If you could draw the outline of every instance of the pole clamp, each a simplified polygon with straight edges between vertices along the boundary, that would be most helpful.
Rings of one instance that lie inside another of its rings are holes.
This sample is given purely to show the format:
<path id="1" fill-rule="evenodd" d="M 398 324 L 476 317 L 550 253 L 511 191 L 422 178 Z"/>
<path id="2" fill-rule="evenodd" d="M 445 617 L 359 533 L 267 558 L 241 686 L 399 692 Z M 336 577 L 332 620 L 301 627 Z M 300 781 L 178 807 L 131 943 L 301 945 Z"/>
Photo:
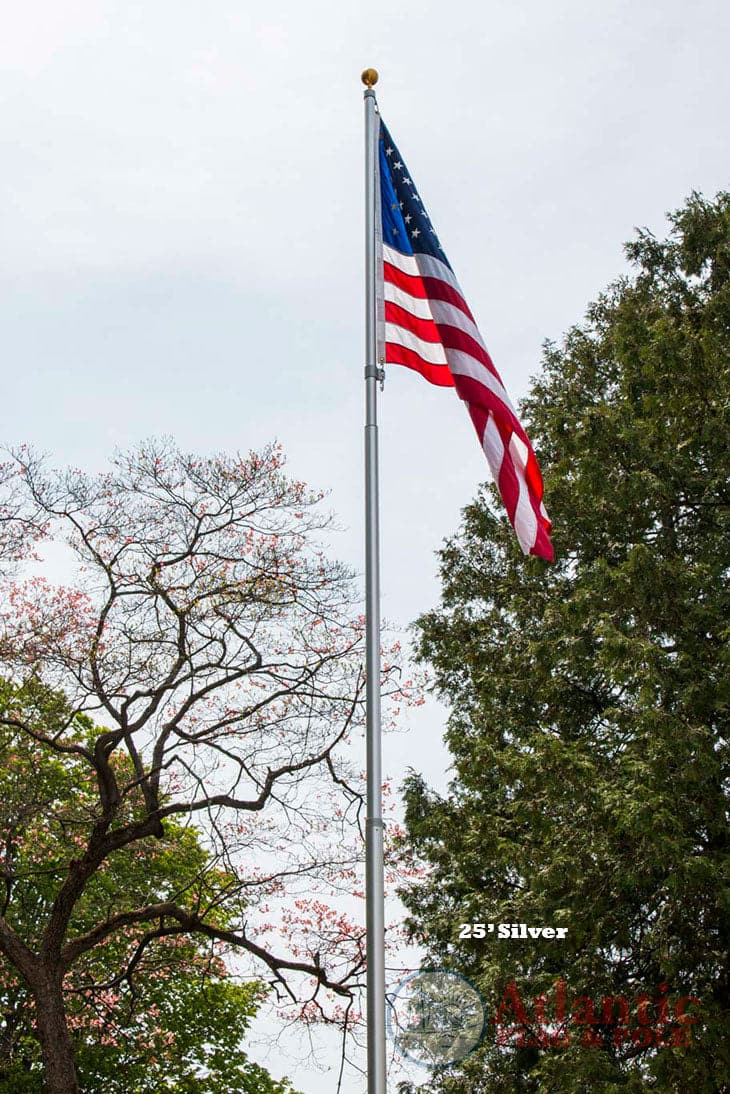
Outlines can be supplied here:
<path id="1" fill-rule="evenodd" d="M 385 371 L 383 368 L 373 365 L 366 365 L 364 374 L 366 379 L 372 378 L 381 383 L 381 385 L 384 384 L 385 378 Z"/>

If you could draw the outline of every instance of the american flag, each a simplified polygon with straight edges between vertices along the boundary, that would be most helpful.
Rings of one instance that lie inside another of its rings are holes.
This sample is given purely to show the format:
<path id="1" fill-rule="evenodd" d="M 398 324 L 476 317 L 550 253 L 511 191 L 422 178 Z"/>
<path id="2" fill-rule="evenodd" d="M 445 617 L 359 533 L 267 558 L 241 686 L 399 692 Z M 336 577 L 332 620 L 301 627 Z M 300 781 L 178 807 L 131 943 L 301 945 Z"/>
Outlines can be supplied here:
<path id="1" fill-rule="evenodd" d="M 467 406 L 522 551 L 552 561 L 553 551 L 549 536 L 551 526 L 543 502 L 543 482 L 535 454 L 482 339 L 404 161 L 384 124 L 379 118 L 379 156 L 375 158 L 380 181 L 376 188 L 380 209 L 382 261 L 378 263 L 382 279 L 378 287 L 379 355 L 384 362 L 404 365 L 415 370 L 436 386 L 453 387 Z"/>

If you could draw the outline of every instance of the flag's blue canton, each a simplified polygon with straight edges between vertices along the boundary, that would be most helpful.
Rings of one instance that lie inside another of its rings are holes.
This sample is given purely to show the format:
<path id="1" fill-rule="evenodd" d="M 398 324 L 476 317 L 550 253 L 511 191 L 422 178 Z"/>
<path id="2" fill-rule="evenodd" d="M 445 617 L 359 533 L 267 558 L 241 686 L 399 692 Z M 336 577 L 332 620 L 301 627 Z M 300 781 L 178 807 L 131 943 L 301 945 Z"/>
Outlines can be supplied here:
<path id="1" fill-rule="evenodd" d="M 387 129 L 381 119 L 379 152 L 380 166 L 383 243 L 405 254 L 422 253 L 431 255 L 450 267 L 428 216 L 405 164 Z"/>

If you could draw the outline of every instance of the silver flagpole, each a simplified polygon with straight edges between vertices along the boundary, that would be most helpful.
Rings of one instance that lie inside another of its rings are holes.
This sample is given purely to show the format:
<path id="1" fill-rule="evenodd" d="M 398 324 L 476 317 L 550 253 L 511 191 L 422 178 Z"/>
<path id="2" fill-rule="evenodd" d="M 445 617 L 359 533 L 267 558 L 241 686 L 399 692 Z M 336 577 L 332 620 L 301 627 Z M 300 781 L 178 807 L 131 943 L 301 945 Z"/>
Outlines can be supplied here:
<path id="1" fill-rule="evenodd" d="M 367 1058 L 368 1094 L 386 1094 L 384 909 L 380 676 L 380 599 L 377 386 L 383 375 L 377 359 L 376 183 L 377 121 L 374 86 L 379 76 L 374 69 L 363 71 L 365 119 L 366 333 L 365 515 L 366 535 L 366 641 L 367 765 L 366 866 L 367 1010 Z"/>

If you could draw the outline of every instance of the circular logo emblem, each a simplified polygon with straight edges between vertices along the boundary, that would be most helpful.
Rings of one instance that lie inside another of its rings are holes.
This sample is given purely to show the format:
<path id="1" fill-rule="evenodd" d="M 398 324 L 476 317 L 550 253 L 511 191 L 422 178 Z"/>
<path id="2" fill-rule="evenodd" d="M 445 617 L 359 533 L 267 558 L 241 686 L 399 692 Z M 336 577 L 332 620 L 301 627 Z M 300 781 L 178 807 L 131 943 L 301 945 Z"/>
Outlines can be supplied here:
<path id="1" fill-rule="evenodd" d="M 478 1047 L 484 1035 L 487 1019 L 485 1005 L 477 989 L 465 978 L 459 974 L 445 969 L 424 969 L 410 975 L 399 984 L 389 1002 L 387 1025 L 389 1035 L 400 1052 L 410 1060 L 420 1065 L 432 1068 L 448 1067 L 462 1060 Z"/>

